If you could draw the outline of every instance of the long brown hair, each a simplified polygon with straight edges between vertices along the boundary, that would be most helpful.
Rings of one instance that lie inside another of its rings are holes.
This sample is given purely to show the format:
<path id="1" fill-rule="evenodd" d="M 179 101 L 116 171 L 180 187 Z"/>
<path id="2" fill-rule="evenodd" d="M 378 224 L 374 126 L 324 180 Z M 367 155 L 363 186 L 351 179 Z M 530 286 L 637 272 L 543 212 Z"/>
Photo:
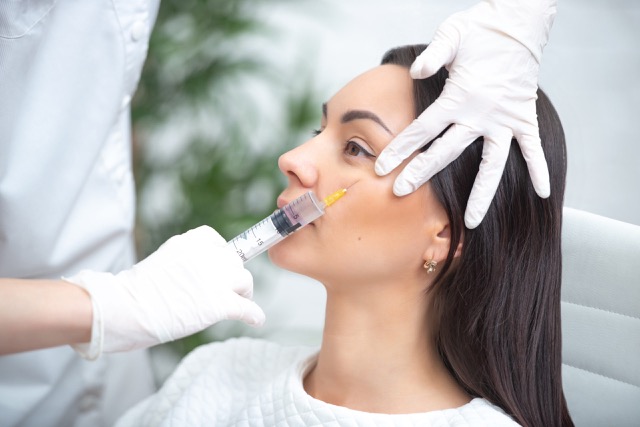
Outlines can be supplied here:
<path id="1" fill-rule="evenodd" d="M 435 193 L 447 212 L 451 228 L 452 242 L 447 259 L 430 289 L 438 319 L 437 346 L 445 363 L 455 378 L 470 395 L 482 397 L 500 407 L 523 426 L 573 426 L 562 390 L 560 308 L 561 262 L 561 228 L 566 169 L 566 150 L 563 130 L 557 113 L 545 94 L 538 89 L 537 109 L 540 135 L 550 173 L 551 195 L 547 200 L 537 196 L 529 178 L 526 164 L 516 141 L 512 140 L 509 156 L 498 190 L 482 223 L 475 229 L 465 229 L 464 216 L 467 201 L 481 161 L 483 141 L 480 137 L 453 162 L 430 180 Z M 440 95 L 448 75 L 446 69 L 442 69 L 429 79 L 414 80 L 414 100 L 416 117 Z M 383 56 L 382 64 L 394 64 L 409 67 L 427 45 L 413 45 L 392 49 Z M 463 241 L 462 253 L 453 268 L 455 248 Z"/>

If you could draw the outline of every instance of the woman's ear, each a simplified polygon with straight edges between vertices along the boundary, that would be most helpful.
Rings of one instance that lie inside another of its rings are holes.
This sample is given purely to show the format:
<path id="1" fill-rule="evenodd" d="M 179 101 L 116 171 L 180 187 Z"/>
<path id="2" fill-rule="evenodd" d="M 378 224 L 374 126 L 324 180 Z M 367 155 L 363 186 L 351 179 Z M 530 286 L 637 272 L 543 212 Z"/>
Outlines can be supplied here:
<path id="1" fill-rule="evenodd" d="M 451 234 L 451 228 L 448 222 L 440 224 L 440 226 L 430 232 L 430 243 L 423 256 L 425 262 L 434 261 L 439 263 L 444 261 L 447 257 L 452 243 Z M 461 254 L 463 242 L 461 240 L 457 245 L 454 255 L 454 257 L 459 257 Z"/>
<path id="2" fill-rule="evenodd" d="M 426 192 L 425 219 L 424 236 L 427 243 L 423 256 L 425 264 L 433 261 L 440 263 L 446 259 L 452 244 L 452 234 L 448 216 L 444 208 L 437 199 L 429 183 L 425 186 Z M 459 257 L 462 251 L 463 239 L 461 238 L 455 249 L 454 257 Z"/>
<path id="3" fill-rule="evenodd" d="M 448 239 L 448 248 L 450 247 L 452 242 L 451 239 L 451 228 L 448 222 L 438 234 L 438 238 Z M 463 236 L 461 236 L 460 240 L 457 245 L 456 250 L 455 248 L 454 258 L 459 257 L 461 254 L 463 243 Z M 448 253 L 449 248 L 446 252 Z M 446 254 L 445 257 L 446 259 Z"/>

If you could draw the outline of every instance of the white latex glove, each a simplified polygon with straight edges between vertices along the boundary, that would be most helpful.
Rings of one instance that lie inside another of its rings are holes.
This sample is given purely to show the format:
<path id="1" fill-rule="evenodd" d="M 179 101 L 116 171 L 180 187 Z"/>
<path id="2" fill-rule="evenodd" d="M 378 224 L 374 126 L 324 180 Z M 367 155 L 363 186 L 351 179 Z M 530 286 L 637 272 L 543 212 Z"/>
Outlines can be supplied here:
<path id="1" fill-rule="evenodd" d="M 265 316 L 261 308 L 252 300 L 253 280 L 251 273 L 243 267 L 243 262 L 233 249 L 228 248 L 224 239 L 214 230 L 206 225 L 169 239 L 155 252 L 131 268 L 116 275 L 86 270 L 65 280 L 83 287 L 91 296 L 94 311 L 91 343 L 72 346 L 86 359 L 95 359 L 103 352 L 116 352 L 148 347 L 193 334 L 223 319 L 241 320 L 251 325 L 258 326 L 264 324 Z"/>
<path id="2" fill-rule="evenodd" d="M 540 60 L 556 11 L 556 0 L 485 0 L 471 8 L 451 16 L 439 26 L 429 47 L 416 59 L 411 68 L 412 78 L 425 78 L 434 74 L 444 65 L 449 72 L 449 77 L 439 98 L 387 146 L 376 161 L 376 173 L 386 175 L 417 150 L 435 138 L 451 123 L 451 128 L 426 151 L 416 156 L 404 169 L 395 181 L 393 191 L 398 197 L 413 192 L 460 155 L 469 144 L 479 137 L 484 137 L 483 158 L 465 211 L 465 223 L 468 228 L 474 228 L 482 221 L 496 192 L 508 155 L 512 137 L 516 138 L 527 164 L 534 188 L 539 196 L 545 198 L 550 194 L 548 169 L 540 142 L 535 105 Z"/>

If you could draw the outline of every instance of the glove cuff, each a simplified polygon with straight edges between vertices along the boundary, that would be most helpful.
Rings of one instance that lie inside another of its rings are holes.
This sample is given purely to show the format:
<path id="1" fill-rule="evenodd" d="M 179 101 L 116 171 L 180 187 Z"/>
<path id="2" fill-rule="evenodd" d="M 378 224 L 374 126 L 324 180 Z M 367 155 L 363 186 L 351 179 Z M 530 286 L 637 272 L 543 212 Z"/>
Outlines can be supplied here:
<path id="1" fill-rule="evenodd" d="M 127 290 L 127 276 L 88 270 L 84 270 L 72 277 L 63 279 L 84 288 L 90 295 L 94 312 L 92 327 L 92 337 L 90 342 L 72 346 L 80 355 L 90 360 L 96 359 L 102 353 L 120 352 L 149 347 L 158 343 L 158 339 L 153 336 L 145 326 L 144 315 Z"/>
<path id="2" fill-rule="evenodd" d="M 62 277 L 61 279 L 84 289 L 90 294 L 92 306 L 92 318 L 91 339 L 89 342 L 85 343 L 72 344 L 71 347 L 82 357 L 87 360 L 93 361 L 100 357 L 103 351 L 104 339 L 104 328 L 103 313 L 99 303 L 92 294 L 90 288 L 81 279 L 81 274 L 70 278 Z"/>

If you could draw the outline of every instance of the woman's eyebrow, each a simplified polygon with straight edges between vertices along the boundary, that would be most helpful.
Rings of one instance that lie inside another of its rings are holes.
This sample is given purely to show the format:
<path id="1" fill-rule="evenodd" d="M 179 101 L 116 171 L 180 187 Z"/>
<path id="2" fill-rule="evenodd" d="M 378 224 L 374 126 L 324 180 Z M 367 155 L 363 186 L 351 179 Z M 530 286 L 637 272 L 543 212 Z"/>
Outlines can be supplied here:
<path id="1" fill-rule="evenodd" d="M 393 136 L 394 136 L 393 132 L 389 129 L 379 116 L 372 112 L 367 110 L 350 110 L 343 114 L 341 119 L 341 123 L 347 123 L 354 120 L 363 119 L 367 119 L 373 121 L 379 125 L 388 133 Z M 323 102 L 322 107 L 323 116 L 327 119 L 327 104 Z"/>

